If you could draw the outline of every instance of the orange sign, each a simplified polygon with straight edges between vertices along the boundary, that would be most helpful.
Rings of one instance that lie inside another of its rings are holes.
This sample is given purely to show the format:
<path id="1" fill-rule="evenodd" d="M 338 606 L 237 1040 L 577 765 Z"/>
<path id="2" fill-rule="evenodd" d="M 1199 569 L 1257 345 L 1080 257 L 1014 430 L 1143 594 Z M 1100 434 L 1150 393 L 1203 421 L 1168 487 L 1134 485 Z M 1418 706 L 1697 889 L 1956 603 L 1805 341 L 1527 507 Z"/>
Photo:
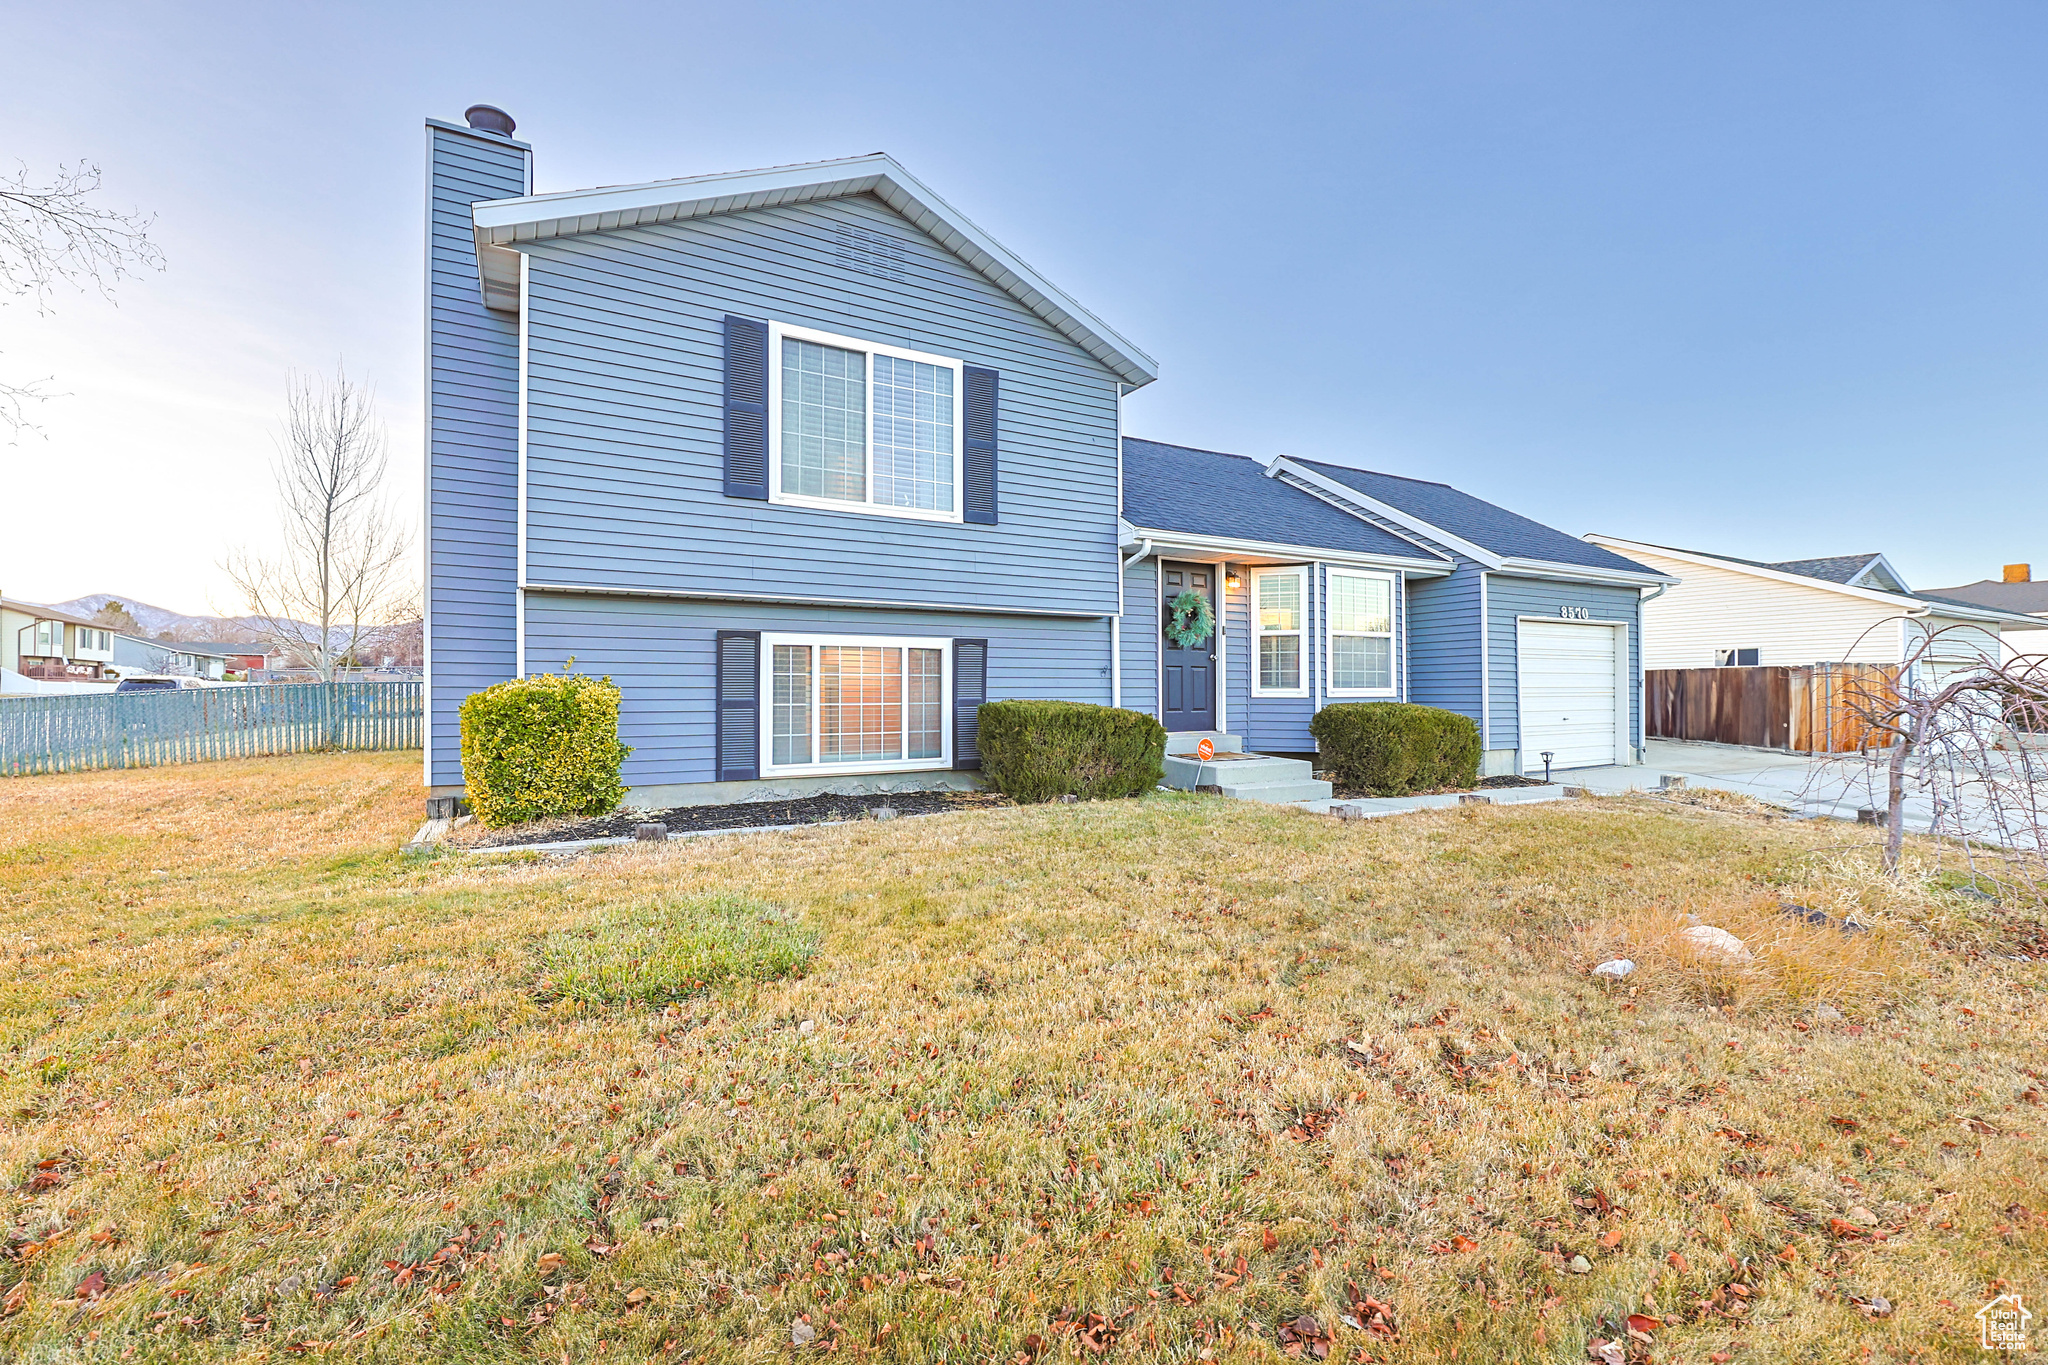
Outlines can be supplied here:
<path id="1" fill-rule="evenodd" d="M 1197 757 L 1203 761 L 1208 761 L 1214 758 L 1215 750 L 1213 741 L 1208 738 L 1203 738 L 1198 743 L 1196 751 Z"/>

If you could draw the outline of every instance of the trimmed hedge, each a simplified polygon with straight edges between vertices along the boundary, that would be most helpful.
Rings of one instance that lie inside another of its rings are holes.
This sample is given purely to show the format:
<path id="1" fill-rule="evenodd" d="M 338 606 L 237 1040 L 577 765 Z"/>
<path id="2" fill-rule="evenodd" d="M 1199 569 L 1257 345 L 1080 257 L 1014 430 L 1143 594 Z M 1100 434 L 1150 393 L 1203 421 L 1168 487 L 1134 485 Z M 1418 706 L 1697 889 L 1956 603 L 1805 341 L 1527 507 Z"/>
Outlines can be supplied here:
<path id="1" fill-rule="evenodd" d="M 618 740 L 620 690 L 609 678 L 595 679 L 566 672 L 507 681 L 466 697 L 460 708 L 461 746 L 467 801 L 478 822 L 490 828 L 555 817 L 600 815 L 618 808 L 626 794 L 619 773 L 630 748 Z"/>
<path id="2" fill-rule="evenodd" d="M 1379 796 L 1400 796 L 1445 789 L 1470 789 L 1477 781 L 1481 744 L 1477 723 L 1462 715 L 1436 708 L 1397 702 L 1337 703 L 1317 712 L 1309 727 L 1316 741 L 1322 767 L 1334 772 L 1338 786 Z"/>
<path id="3" fill-rule="evenodd" d="M 1094 799 L 1136 796 L 1152 789 L 1162 781 L 1166 732 L 1157 720 L 1142 713 L 1104 706 L 1052 700 L 1013 700 L 985 703 L 978 710 L 978 743 L 983 775 L 997 789 L 1020 803 L 1040 803 L 1068 794 Z"/>

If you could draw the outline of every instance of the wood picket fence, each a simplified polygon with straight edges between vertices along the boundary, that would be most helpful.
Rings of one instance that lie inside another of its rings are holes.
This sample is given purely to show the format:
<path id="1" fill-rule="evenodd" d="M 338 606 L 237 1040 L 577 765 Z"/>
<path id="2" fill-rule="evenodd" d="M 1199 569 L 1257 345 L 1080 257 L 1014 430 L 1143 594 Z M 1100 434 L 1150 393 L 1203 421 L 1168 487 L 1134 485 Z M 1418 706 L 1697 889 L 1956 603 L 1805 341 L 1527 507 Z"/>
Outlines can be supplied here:
<path id="1" fill-rule="evenodd" d="M 1823 662 L 1808 666 L 1755 666 L 1644 670 L 1644 706 L 1648 736 L 1817 753 L 1851 753 L 1889 741 L 1865 719 L 1896 699 L 1900 670 L 1897 666 Z"/>
<path id="2" fill-rule="evenodd" d="M 375 750 L 422 747 L 423 685 L 417 682 L 342 682 L 211 687 L 164 691 L 0 698 L 0 777 L 165 764 L 332 749 Z"/>

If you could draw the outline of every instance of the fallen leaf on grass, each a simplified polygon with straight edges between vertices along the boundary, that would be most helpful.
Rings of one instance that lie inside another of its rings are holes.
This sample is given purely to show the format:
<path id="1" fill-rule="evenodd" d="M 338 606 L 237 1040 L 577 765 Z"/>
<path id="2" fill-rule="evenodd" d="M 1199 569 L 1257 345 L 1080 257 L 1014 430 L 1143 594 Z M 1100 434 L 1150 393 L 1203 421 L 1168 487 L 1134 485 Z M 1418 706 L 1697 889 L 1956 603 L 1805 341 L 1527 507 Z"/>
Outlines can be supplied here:
<path id="1" fill-rule="evenodd" d="M 1667 1255 L 1666 1260 L 1669 1265 L 1681 1273 L 1689 1272 L 1689 1262 L 1683 1254 L 1674 1250 Z"/>
<path id="2" fill-rule="evenodd" d="M 1280 1326 L 1278 1337 L 1285 1353 L 1290 1357 L 1326 1360 L 1330 1354 L 1331 1338 L 1314 1315 L 1304 1314 Z"/>
<path id="3" fill-rule="evenodd" d="M 1616 1228 L 1602 1235 L 1597 1241 L 1603 1249 L 1612 1250 L 1620 1245 L 1624 1235 L 1622 1229 Z"/>
<path id="4" fill-rule="evenodd" d="M 563 1267 L 566 1262 L 564 1256 L 558 1252 L 546 1252 L 538 1257 L 536 1263 L 538 1269 L 543 1273 L 550 1273 Z"/>
<path id="5" fill-rule="evenodd" d="M 1595 1338 L 1586 1345 L 1589 1358 L 1604 1365 L 1625 1365 L 1626 1355 L 1625 1347 L 1619 1342 L 1610 1342 L 1600 1338 Z"/>

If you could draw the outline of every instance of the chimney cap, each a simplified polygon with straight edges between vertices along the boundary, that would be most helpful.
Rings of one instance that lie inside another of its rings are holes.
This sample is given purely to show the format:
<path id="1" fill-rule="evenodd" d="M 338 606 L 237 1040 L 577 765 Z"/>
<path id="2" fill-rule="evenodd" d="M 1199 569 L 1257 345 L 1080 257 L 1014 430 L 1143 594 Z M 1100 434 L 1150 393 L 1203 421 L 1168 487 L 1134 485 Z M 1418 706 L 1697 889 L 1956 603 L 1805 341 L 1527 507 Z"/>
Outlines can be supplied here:
<path id="1" fill-rule="evenodd" d="M 2025 563 L 2005 565 L 2003 571 L 2003 581 L 2010 583 L 2026 583 L 2031 581 L 2030 565 Z"/>
<path id="2" fill-rule="evenodd" d="M 510 115 L 497 107 L 485 104 L 469 106 L 464 115 L 469 126 L 473 129 L 509 137 L 516 130 L 516 123 Z"/>

